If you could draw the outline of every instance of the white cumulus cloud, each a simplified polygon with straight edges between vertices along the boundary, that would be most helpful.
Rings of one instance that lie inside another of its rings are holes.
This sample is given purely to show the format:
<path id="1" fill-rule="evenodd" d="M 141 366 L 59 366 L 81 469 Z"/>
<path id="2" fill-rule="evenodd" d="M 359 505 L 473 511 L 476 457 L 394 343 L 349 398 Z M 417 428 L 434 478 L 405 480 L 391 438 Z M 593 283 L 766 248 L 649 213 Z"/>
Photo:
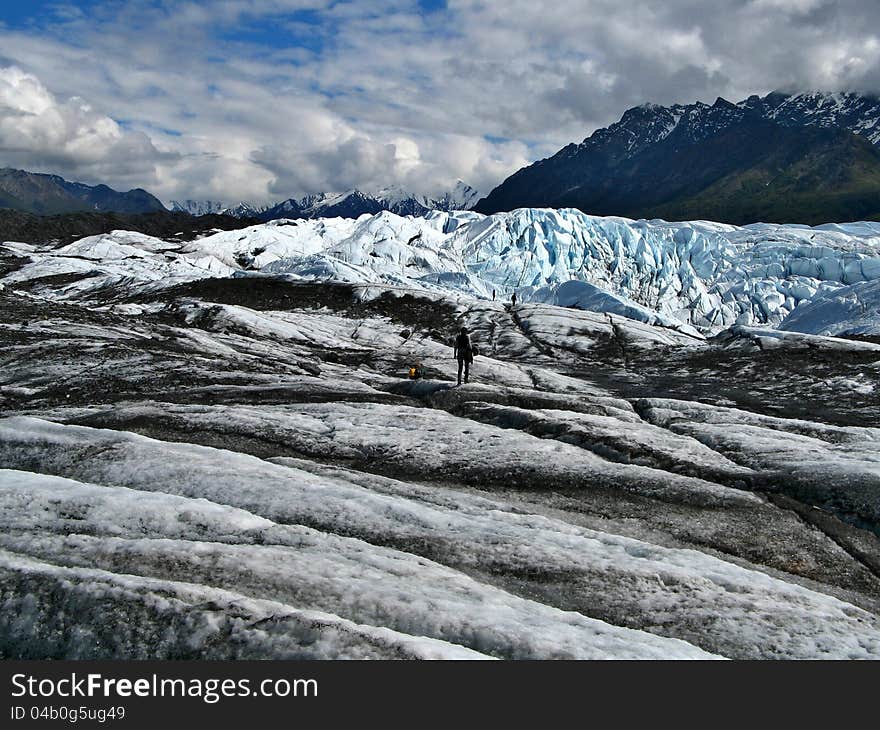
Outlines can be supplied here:
<path id="1" fill-rule="evenodd" d="M 168 156 L 160 153 L 146 134 L 124 130 L 116 121 L 94 109 L 89 103 L 78 97 L 59 99 L 48 90 L 37 77 L 14 66 L 0 68 L 0 151 L 6 164 L 69 173 L 99 181 L 107 174 L 116 180 L 128 180 L 139 185 L 155 181 L 156 163 Z"/>

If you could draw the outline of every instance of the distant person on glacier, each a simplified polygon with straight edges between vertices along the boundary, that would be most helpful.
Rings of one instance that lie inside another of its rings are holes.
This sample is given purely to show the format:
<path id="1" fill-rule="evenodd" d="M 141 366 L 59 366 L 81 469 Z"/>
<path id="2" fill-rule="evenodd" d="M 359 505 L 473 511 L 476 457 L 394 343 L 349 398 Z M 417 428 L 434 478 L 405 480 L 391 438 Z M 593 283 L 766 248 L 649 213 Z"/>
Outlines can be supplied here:
<path id="1" fill-rule="evenodd" d="M 511 302 L 513 307 L 515 307 L 517 303 L 517 296 L 515 292 L 514 292 L 511 297 Z"/>
<path id="2" fill-rule="evenodd" d="M 458 385 L 462 384 L 462 371 L 464 371 L 464 382 L 468 384 L 469 376 L 469 365 L 473 362 L 474 348 L 466 327 L 462 327 L 455 339 L 454 346 L 454 356 L 458 361 Z"/>

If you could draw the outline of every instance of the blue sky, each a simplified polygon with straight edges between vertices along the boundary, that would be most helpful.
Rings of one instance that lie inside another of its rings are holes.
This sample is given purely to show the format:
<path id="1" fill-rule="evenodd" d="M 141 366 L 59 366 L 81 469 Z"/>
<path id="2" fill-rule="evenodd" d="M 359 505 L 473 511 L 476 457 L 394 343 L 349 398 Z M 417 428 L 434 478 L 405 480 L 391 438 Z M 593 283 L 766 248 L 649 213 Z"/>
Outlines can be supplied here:
<path id="1" fill-rule="evenodd" d="M 57 0 L 31 0 L 15 2 L 4 2 L 0 12 L 0 16 L 5 24 L 17 28 L 23 28 L 36 25 L 43 26 L 47 18 L 58 4 Z M 82 0 L 68 4 L 84 9 L 93 3 Z"/>
<path id="2" fill-rule="evenodd" d="M 436 193 L 462 179 L 485 192 L 520 167 L 619 118 L 625 109 L 641 103 L 712 101 L 719 95 L 734 100 L 780 88 L 880 89 L 880 4 L 873 0 L 740 0 L 713 3 L 702 0 L 557 0 L 553 3 L 513 0 L 33 0 L 0 5 L 0 164 L 54 172 L 85 182 L 147 187 L 165 200 L 182 197 L 266 201 L 318 191 L 400 185 L 421 193 Z"/>

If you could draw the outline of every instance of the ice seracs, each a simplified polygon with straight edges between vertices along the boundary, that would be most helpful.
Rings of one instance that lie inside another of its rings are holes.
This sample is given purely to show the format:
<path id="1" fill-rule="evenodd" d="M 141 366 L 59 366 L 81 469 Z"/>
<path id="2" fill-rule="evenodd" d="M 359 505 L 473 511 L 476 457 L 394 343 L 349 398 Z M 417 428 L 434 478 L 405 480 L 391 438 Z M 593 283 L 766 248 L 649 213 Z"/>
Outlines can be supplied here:
<path id="1" fill-rule="evenodd" d="M 872 280 L 823 291 L 791 313 L 780 325 L 781 329 L 820 335 L 875 335 L 880 333 L 880 277 Z"/>
<path id="2" fill-rule="evenodd" d="M 100 260 L 103 267 L 128 257 L 140 260 L 139 269 L 127 268 L 127 275 L 152 280 L 167 276 L 267 273 L 307 279 L 386 284 L 424 290 L 466 293 L 483 298 L 517 296 L 521 302 L 540 302 L 620 314 L 643 322 L 708 334 L 733 325 L 781 327 L 814 334 L 877 333 L 875 281 L 880 280 L 880 223 L 867 222 L 810 227 L 795 225 L 757 224 L 740 227 L 703 221 L 679 222 L 590 216 L 573 209 L 524 209 L 490 216 L 469 212 L 432 211 L 424 216 L 400 216 L 387 210 L 354 218 L 282 219 L 235 231 L 224 231 L 178 246 L 141 235 L 121 232 L 88 238 L 64 248 L 30 253 L 32 263 L 10 275 L 15 280 L 71 271 L 90 273 L 86 260 Z"/>

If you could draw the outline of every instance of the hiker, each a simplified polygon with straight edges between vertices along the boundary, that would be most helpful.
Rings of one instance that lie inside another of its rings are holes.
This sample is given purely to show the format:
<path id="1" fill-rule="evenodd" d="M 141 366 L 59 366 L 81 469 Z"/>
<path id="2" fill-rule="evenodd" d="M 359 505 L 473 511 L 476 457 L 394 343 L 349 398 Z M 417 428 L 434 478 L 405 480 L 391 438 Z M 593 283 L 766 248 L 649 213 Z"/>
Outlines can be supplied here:
<path id="1" fill-rule="evenodd" d="M 416 362 L 415 364 L 409 368 L 409 379 L 415 380 L 423 378 L 424 373 L 422 365 L 420 362 Z"/>
<path id="2" fill-rule="evenodd" d="M 515 307 L 517 302 L 517 296 L 515 292 L 514 292 L 511 297 L 512 306 Z"/>
<path id="3" fill-rule="evenodd" d="M 493 303 L 496 299 L 496 291 L 494 288 L 492 291 L 492 297 Z"/>
<path id="4" fill-rule="evenodd" d="M 462 379 L 462 370 L 464 370 L 464 382 L 467 383 L 469 379 L 469 369 L 470 365 L 473 361 L 473 354 L 474 348 L 466 327 L 462 327 L 459 332 L 455 340 L 454 347 L 454 356 L 458 361 L 458 385 L 461 385 Z"/>

